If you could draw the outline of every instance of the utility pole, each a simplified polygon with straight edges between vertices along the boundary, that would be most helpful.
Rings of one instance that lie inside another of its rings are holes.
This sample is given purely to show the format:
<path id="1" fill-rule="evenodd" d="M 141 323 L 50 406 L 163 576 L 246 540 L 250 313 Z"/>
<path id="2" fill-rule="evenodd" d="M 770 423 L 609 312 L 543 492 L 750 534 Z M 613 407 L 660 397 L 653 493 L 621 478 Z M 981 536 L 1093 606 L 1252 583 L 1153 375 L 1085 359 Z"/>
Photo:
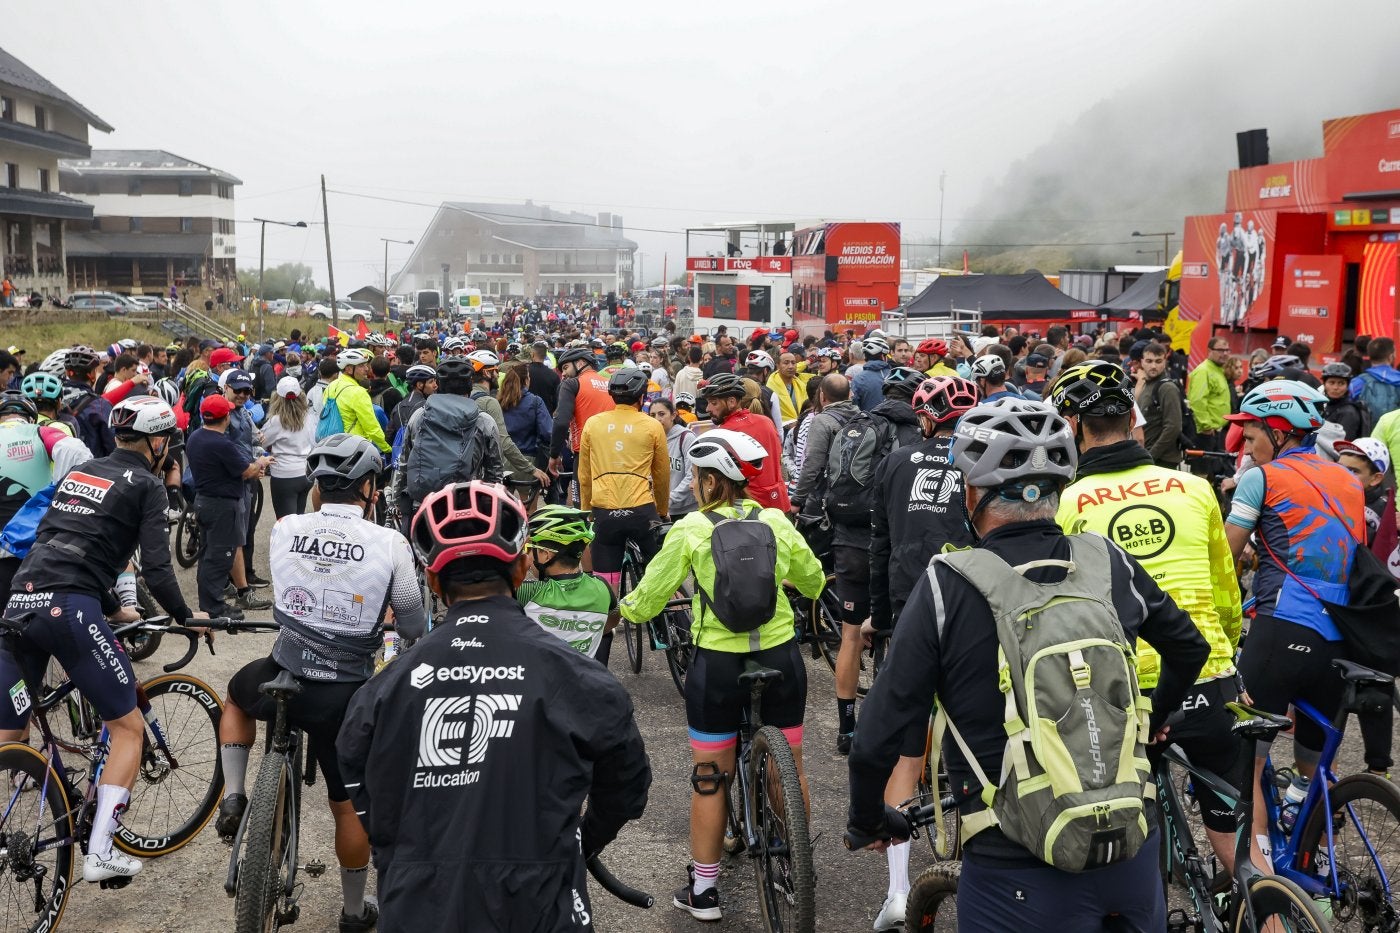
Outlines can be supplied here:
<path id="1" fill-rule="evenodd" d="M 263 286 L 264 278 L 266 224 L 271 223 L 284 226 L 306 228 L 307 224 L 303 221 L 291 222 L 254 218 L 254 222 L 260 223 L 260 254 L 258 284 L 258 302 L 257 309 L 259 320 L 259 341 L 265 336 L 265 302 Z"/>
<path id="2" fill-rule="evenodd" d="M 1162 263 L 1164 266 L 1170 264 L 1169 240 L 1172 235 L 1172 232 L 1155 232 L 1145 233 L 1138 231 L 1132 231 L 1131 237 L 1155 237 L 1160 236 L 1163 238 Z"/>
<path id="3" fill-rule="evenodd" d="M 947 171 L 943 171 L 940 175 L 939 183 L 940 197 L 938 240 L 937 265 L 941 270 L 942 267 L 943 226 L 944 206 L 944 196 Z"/>
<path id="4" fill-rule="evenodd" d="M 401 240 L 385 238 L 380 238 L 384 245 L 383 301 L 383 307 L 386 324 L 389 318 L 389 313 L 387 301 L 388 297 L 388 248 L 390 243 L 409 245 L 414 245 L 414 240 Z"/>
<path id="5" fill-rule="evenodd" d="M 328 268 L 328 274 L 330 293 L 332 321 L 334 327 L 339 330 L 338 306 L 336 302 L 336 292 L 334 284 L 334 278 L 328 210 L 325 176 L 321 174 L 321 189 L 323 205 L 323 218 Z"/>

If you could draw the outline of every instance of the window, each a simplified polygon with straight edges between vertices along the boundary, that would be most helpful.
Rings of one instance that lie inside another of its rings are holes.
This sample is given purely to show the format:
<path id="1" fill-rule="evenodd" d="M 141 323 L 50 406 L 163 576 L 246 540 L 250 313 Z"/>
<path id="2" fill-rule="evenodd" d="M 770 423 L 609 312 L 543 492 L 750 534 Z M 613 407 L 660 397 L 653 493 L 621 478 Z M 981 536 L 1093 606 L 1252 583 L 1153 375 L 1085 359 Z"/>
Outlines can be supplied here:
<path id="1" fill-rule="evenodd" d="M 141 232 L 142 226 L 142 218 L 138 217 L 129 217 L 129 232 Z"/>
<path id="2" fill-rule="evenodd" d="M 219 198 L 228 199 L 232 197 L 232 186 L 228 184 L 219 184 L 217 187 L 217 194 Z"/>
<path id="3" fill-rule="evenodd" d="M 193 182 L 189 179 L 181 179 L 179 182 L 179 188 L 178 195 L 181 197 L 188 197 L 192 196 L 193 190 Z"/>
<path id="4" fill-rule="evenodd" d="M 9 122 L 13 122 L 15 118 L 15 103 L 13 98 L 6 96 L 0 96 L 0 119 Z"/>
<path id="5" fill-rule="evenodd" d="M 491 265 L 498 265 L 500 262 L 500 254 L 491 254 Z"/>
<path id="6" fill-rule="evenodd" d="M 486 254 L 482 252 L 481 257 L 481 265 L 486 265 Z"/>
<path id="7" fill-rule="evenodd" d="M 217 223 L 218 233 L 225 234 L 232 234 L 234 231 L 234 221 L 227 219 L 218 219 Z"/>
<path id="8" fill-rule="evenodd" d="M 34 111 L 34 122 L 35 128 L 42 131 L 47 129 L 47 118 L 46 109 L 41 106 L 35 106 Z"/>
<path id="9" fill-rule="evenodd" d="M 128 195 L 133 197 L 141 195 L 141 180 L 138 178 L 129 179 L 128 190 Z"/>
<path id="10" fill-rule="evenodd" d="M 51 190 L 50 183 L 50 170 L 46 168 L 41 168 L 38 170 L 39 184 L 39 190 L 42 192 L 48 192 Z"/>
<path id="11" fill-rule="evenodd" d="M 514 259 L 514 263 L 517 265 L 522 265 L 524 261 L 523 254 L 515 254 Z"/>
<path id="12" fill-rule="evenodd" d="M 5 174 L 7 187 L 12 188 L 19 188 L 19 166 L 15 163 L 5 163 Z"/>
<path id="13" fill-rule="evenodd" d="M 180 233 L 193 233 L 193 219 L 189 217 L 182 217 L 180 220 Z"/>

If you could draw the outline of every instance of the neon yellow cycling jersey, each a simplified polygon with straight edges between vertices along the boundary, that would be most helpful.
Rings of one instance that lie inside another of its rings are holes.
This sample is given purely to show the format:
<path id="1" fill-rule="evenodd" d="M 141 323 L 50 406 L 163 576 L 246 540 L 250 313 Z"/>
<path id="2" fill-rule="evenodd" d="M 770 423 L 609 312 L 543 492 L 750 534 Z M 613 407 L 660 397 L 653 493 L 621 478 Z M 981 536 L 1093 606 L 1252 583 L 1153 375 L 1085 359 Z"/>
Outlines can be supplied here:
<path id="1" fill-rule="evenodd" d="M 1201 477 L 1147 463 L 1114 472 L 1098 473 L 1078 480 L 1063 491 L 1056 520 L 1067 534 L 1092 531 L 1111 539 L 1142 564 L 1152 577 L 1192 619 L 1212 648 L 1199 676 L 1202 682 L 1231 672 L 1241 627 L 1241 602 L 1234 562 L 1224 531 L 1223 519 L 1211 485 Z M 1160 656 L 1141 639 L 1137 646 L 1140 687 L 1145 690 L 1155 687 L 1159 676 Z"/>

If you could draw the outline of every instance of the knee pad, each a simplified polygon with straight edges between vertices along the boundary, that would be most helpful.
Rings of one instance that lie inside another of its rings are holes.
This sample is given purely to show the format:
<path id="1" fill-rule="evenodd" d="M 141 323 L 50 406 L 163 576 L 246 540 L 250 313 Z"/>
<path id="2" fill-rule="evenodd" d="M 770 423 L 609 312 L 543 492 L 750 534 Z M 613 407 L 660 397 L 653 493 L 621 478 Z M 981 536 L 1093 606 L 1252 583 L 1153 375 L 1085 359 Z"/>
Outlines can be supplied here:
<path id="1" fill-rule="evenodd" d="M 693 790 L 701 796 L 711 796 L 719 793 L 727 780 L 727 774 L 720 770 L 716 762 L 711 761 L 694 764 L 690 780 Z"/>

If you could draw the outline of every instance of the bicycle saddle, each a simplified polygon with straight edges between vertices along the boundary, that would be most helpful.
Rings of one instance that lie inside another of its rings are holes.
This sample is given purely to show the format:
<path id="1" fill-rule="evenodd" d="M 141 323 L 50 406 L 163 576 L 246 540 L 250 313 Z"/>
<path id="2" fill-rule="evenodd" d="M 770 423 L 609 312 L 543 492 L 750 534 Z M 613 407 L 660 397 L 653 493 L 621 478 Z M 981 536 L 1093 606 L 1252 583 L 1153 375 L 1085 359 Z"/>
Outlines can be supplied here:
<path id="1" fill-rule="evenodd" d="M 738 678 L 738 683 L 743 686 L 751 687 L 757 684 L 780 681 L 783 676 L 782 672 L 774 669 L 765 667 L 750 659 L 746 659 L 743 672 Z"/>
<path id="2" fill-rule="evenodd" d="M 1392 676 L 1351 661 L 1339 659 L 1333 661 L 1333 665 L 1339 669 L 1344 680 L 1350 683 L 1370 683 L 1389 688 L 1394 679 Z"/>
<path id="3" fill-rule="evenodd" d="M 299 695 L 302 691 L 301 685 L 290 672 L 282 670 L 275 679 L 260 685 L 260 692 L 274 697 L 278 695 L 291 696 Z"/>
<path id="4" fill-rule="evenodd" d="M 1260 742 L 1272 742 L 1280 732 L 1291 728 L 1294 724 L 1288 717 L 1273 714 L 1236 702 L 1226 703 L 1228 709 L 1233 713 L 1237 721 L 1232 727 L 1232 733 L 1245 739 Z"/>

